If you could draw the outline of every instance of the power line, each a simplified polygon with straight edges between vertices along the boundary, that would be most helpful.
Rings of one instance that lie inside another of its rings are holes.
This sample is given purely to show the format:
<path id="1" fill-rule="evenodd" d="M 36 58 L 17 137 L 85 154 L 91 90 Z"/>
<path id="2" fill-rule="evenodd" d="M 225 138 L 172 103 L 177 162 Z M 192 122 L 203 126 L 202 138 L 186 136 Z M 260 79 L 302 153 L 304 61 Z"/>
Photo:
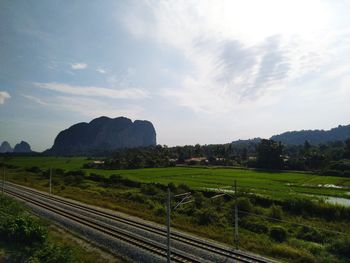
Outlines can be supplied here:
<path id="1" fill-rule="evenodd" d="M 257 214 L 249 212 L 243 211 L 240 210 L 239 213 L 247 214 L 250 215 L 266 219 L 271 220 L 277 221 L 290 224 L 297 225 L 310 228 L 317 229 L 323 231 L 334 233 L 336 234 L 347 235 L 346 233 L 341 232 L 333 230 L 326 229 L 313 226 L 299 223 L 287 221 L 286 220 L 278 219 L 271 217 Z"/>

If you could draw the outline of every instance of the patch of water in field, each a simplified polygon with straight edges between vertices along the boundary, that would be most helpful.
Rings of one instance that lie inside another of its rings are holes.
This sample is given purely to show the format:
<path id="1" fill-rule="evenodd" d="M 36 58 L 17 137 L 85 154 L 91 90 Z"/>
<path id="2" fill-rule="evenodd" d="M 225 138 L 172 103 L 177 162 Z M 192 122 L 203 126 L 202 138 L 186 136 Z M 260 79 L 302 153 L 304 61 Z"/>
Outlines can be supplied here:
<path id="1" fill-rule="evenodd" d="M 329 197 L 325 198 L 325 200 L 327 203 L 333 204 L 340 205 L 348 207 L 350 207 L 350 199 L 345 198 L 333 197 Z"/>
<path id="2" fill-rule="evenodd" d="M 306 196 L 314 197 L 319 199 L 323 199 L 326 203 L 337 205 L 341 205 L 346 207 L 350 207 L 350 199 L 346 198 L 337 197 L 331 196 L 325 196 L 313 194 L 303 194 Z M 349 194 L 350 192 L 346 193 Z"/>
<path id="3" fill-rule="evenodd" d="M 302 186 L 307 187 L 321 188 L 325 188 L 342 189 L 350 189 L 350 187 L 348 186 L 344 186 L 332 184 L 316 184 L 318 185 L 314 184 L 302 184 Z M 292 186 L 297 186 L 297 184 L 288 184 L 288 183 L 285 185 Z"/>
<path id="4" fill-rule="evenodd" d="M 205 190 L 205 191 L 212 192 L 225 193 L 229 193 L 234 194 L 235 192 L 234 190 L 226 189 L 229 188 L 233 188 L 230 186 L 226 186 L 228 187 L 216 188 L 201 188 Z"/>

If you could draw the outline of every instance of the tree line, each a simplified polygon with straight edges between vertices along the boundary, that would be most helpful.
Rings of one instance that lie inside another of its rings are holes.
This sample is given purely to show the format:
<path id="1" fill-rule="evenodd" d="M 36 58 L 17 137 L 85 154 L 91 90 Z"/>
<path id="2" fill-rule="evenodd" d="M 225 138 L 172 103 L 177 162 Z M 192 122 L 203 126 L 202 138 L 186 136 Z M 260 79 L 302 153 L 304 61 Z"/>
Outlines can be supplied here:
<path id="1" fill-rule="evenodd" d="M 246 142 L 238 145 L 231 144 L 205 145 L 191 145 L 171 147 L 159 145 L 152 147 L 119 150 L 114 152 L 97 164 L 93 162 L 85 164 L 84 168 L 123 169 L 151 168 L 160 167 L 168 167 L 179 165 L 228 166 L 234 166 L 252 168 L 279 170 L 315 171 L 324 174 L 342 176 L 350 176 L 350 138 L 345 141 L 336 141 L 325 144 L 313 145 L 307 141 L 302 145 L 285 145 L 280 142 L 264 139 L 257 141 Z"/>

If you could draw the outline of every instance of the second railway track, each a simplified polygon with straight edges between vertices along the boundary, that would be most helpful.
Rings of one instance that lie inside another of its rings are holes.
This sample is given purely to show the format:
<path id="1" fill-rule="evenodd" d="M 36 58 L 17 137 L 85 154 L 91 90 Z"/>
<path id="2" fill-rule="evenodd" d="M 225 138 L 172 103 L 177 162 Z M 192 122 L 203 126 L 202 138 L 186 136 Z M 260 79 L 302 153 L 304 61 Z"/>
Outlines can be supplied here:
<path id="1" fill-rule="evenodd" d="M 21 186 L 10 183 L 9 187 L 13 189 L 9 191 L 7 186 L 6 190 L 11 192 L 11 194 L 23 199 L 23 195 L 21 197 L 19 192 L 23 192 L 28 195 L 32 195 L 59 203 L 78 209 L 85 212 L 94 214 L 104 218 L 125 224 L 158 235 L 165 237 L 167 232 L 164 228 L 156 226 L 155 225 L 128 218 L 112 213 L 93 208 L 91 206 L 80 204 L 74 201 L 67 201 L 69 200 L 53 196 Z M 254 262 L 263 263 L 274 262 L 274 261 L 240 251 L 227 248 L 218 244 L 203 240 L 174 230 L 171 234 L 172 240 L 207 251 L 209 253 L 223 257 L 229 260 L 229 262 Z M 186 259 L 183 261 L 178 261 L 174 258 L 174 262 L 202 262 L 206 260 L 193 261 L 195 258 L 191 260 Z M 162 256 L 167 252 L 163 252 Z M 174 251 L 172 254 L 175 257 Z M 161 256 L 161 253 L 157 254 Z M 40 202 L 36 200 L 35 202 Z"/>

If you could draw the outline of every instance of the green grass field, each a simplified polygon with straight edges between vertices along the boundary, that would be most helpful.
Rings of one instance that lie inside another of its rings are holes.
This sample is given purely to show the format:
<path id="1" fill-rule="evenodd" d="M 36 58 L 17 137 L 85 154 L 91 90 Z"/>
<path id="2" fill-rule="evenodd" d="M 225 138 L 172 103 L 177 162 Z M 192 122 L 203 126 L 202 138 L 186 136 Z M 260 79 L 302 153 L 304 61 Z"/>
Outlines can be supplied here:
<path id="1" fill-rule="evenodd" d="M 233 243 L 232 206 L 237 200 L 228 197 L 211 199 L 209 195 L 195 190 L 206 188 L 223 188 L 228 190 L 236 179 L 242 206 L 240 212 L 240 248 L 282 260 L 282 262 L 308 262 L 312 263 L 345 262 L 350 248 L 349 227 L 350 209 L 318 201 L 311 202 L 312 195 L 334 196 L 350 198 L 350 178 L 323 176 L 310 173 L 292 172 L 270 172 L 232 168 L 178 167 L 123 170 L 82 169 L 83 165 L 92 161 L 82 157 L 67 158 L 61 157 L 20 157 L 0 158 L 0 162 L 7 164 L 7 180 L 48 192 L 49 184 L 47 174 L 43 175 L 42 171 L 50 168 L 69 170 L 84 170 L 88 177 L 92 172 L 108 178 L 114 174 L 147 184 L 132 186 L 125 184 L 102 183 L 98 181 L 82 179 L 79 184 L 71 180 L 75 177 L 55 173 L 52 179 L 52 190 L 54 194 L 125 213 L 162 224 L 164 224 L 166 217 L 164 203 L 167 194 L 164 188 L 146 183 L 160 183 L 165 185 L 171 182 L 177 185 L 186 184 L 191 187 L 195 201 L 175 211 L 172 218 L 173 227 L 224 243 L 229 244 Z M 286 238 L 283 242 L 272 238 L 271 230 L 277 227 L 281 228 L 286 234 Z M 344 188 L 318 187 L 325 184 L 345 187 Z M 183 186 L 172 191 L 183 191 Z M 35 169 L 25 170 L 36 166 L 42 170 Z M 302 196 L 308 198 L 292 198 L 296 196 Z M 248 210 L 249 215 L 243 213 Z"/>
<path id="2" fill-rule="evenodd" d="M 233 186 L 233 180 L 237 180 L 238 188 L 243 191 L 265 194 L 273 198 L 277 198 L 300 193 L 318 195 L 326 195 L 342 197 L 349 197 L 350 178 L 337 177 L 331 176 L 323 176 L 309 173 L 293 172 L 271 172 L 241 169 L 217 168 L 210 168 L 172 167 L 170 168 L 153 168 L 129 170 L 116 170 L 84 169 L 87 174 L 95 173 L 107 176 L 114 174 L 118 174 L 126 178 L 142 182 L 156 182 L 166 184 L 172 182 L 176 184 L 184 183 L 195 189 L 204 188 L 224 188 Z M 3 159 L 2 162 L 23 168 L 28 168 L 36 166 L 42 169 L 55 168 L 59 168 L 67 170 L 73 170 L 82 169 L 83 164 L 91 161 L 83 157 L 76 157 L 72 158 L 66 157 L 12 157 L 14 158 Z M 318 187 L 320 186 L 325 184 L 341 186 L 345 188 Z"/>

